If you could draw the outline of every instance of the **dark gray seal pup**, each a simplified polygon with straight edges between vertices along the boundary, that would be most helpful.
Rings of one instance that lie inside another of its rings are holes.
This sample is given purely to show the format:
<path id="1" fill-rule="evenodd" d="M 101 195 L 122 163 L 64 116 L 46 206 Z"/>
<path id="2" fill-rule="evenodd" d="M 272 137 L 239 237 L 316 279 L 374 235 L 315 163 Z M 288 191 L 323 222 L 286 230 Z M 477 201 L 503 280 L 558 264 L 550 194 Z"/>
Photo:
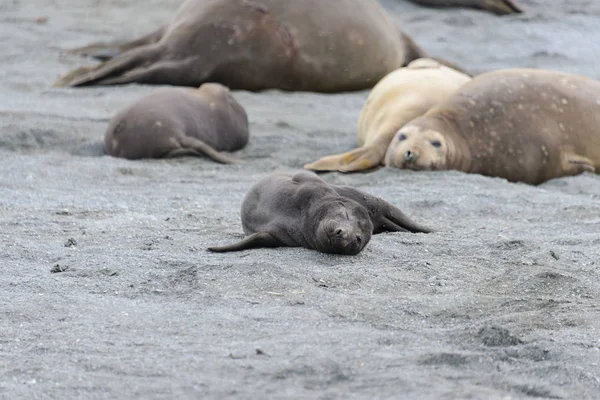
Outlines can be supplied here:
<path id="1" fill-rule="evenodd" d="M 128 43 L 95 44 L 70 51 L 79 54 L 95 56 L 106 61 L 97 65 L 80 67 L 57 80 L 55 86 L 111 85 L 131 83 L 162 84 L 197 87 L 205 82 L 219 82 L 233 89 L 257 91 L 271 89 L 293 91 L 336 92 L 361 90 L 373 87 L 385 75 L 417 58 L 427 56 L 406 33 L 402 32 L 377 0 L 187 0 L 180 6 L 171 22 L 143 37 Z"/>
<path id="2" fill-rule="evenodd" d="M 255 184 L 246 195 L 242 205 L 241 214 L 243 230 L 248 236 L 238 243 L 221 247 L 210 247 L 209 250 L 219 252 L 235 251 L 263 247 L 304 247 L 326 253 L 356 255 L 363 249 L 370 240 L 372 235 L 386 231 L 391 232 L 402 231 L 427 233 L 432 231 L 412 221 L 396 207 L 379 198 L 349 187 L 334 186 L 329 184 L 312 172 L 303 171 L 295 173 L 275 173 Z"/>
<path id="3" fill-rule="evenodd" d="M 109 124 L 105 135 L 104 148 L 106 153 L 116 157 L 131 159 L 152 158 L 165 158 L 189 155 L 201 156 L 205 155 L 216 161 L 223 163 L 234 163 L 238 160 L 219 151 L 233 151 L 241 149 L 247 144 L 249 137 L 248 119 L 245 110 L 232 96 L 229 89 L 219 84 L 207 83 L 197 89 L 185 88 L 168 88 L 162 89 L 141 98 L 116 114 Z"/>
<path id="4" fill-rule="evenodd" d="M 514 0 L 409 0 L 409 1 L 420 5 L 434 7 L 466 7 L 480 9 L 500 15 L 513 14 L 522 12 L 521 8 Z"/>

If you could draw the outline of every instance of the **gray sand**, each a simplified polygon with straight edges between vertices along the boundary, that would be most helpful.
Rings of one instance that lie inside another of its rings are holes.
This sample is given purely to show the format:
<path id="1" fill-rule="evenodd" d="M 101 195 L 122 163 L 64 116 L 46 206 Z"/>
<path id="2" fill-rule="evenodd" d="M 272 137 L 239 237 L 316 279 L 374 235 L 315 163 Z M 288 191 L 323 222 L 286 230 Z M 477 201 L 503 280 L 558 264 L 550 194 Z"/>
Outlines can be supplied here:
<path id="1" fill-rule="evenodd" d="M 118 88 L 54 89 L 49 86 L 59 74 L 92 61 L 60 54 L 60 50 L 101 40 L 130 38 L 148 31 L 169 18 L 180 0 L 3 0 L 0 6 L 0 371 L 0 397 L 8 399 L 55 398 L 235 398 L 356 399 L 553 398 L 585 399 L 600 398 L 600 177 L 591 174 L 555 180 L 537 187 L 456 172 L 424 173 L 382 169 L 368 174 L 326 174 L 326 181 L 354 186 L 394 203 L 417 221 L 438 229 L 434 234 L 384 234 L 375 236 L 361 254 L 354 257 L 332 256 L 304 249 L 265 249 L 226 254 L 207 253 L 206 246 L 227 243 L 242 238 L 238 209 L 249 185 L 275 170 L 293 170 L 323 155 L 349 150 L 355 146 L 356 120 L 368 92 L 338 95 L 234 92 L 250 114 L 252 143 L 236 155 L 245 159 L 245 165 L 225 166 L 203 159 L 128 161 L 102 156 L 101 141 L 109 118 L 123 106 L 158 87 L 132 85 Z M 432 10 L 393 0 L 385 0 L 386 5 L 420 45 L 436 56 L 446 57 L 475 72 L 511 66 L 546 67 L 600 78 L 600 4 L 595 0 L 522 0 L 528 14 L 500 18 L 473 10 Z M 45 25 L 34 22 L 39 17 L 49 17 Z"/>

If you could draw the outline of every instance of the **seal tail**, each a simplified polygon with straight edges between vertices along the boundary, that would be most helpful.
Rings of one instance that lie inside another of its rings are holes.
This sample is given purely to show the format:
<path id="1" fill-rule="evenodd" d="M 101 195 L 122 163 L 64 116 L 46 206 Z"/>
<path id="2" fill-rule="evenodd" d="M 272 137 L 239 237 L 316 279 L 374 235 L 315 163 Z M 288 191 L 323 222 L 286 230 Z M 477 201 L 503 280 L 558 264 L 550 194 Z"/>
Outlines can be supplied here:
<path id="1" fill-rule="evenodd" d="M 247 237 L 241 241 L 237 243 L 225 246 L 217 247 L 209 247 L 208 250 L 215 252 L 227 252 L 238 251 L 255 248 L 279 247 L 284 245 L 278 240 L 270 234 L 266 232 L 259 232 L 251 235 Z"/>
<path id="2" fill-rule="evenodd" d="M 168 152 L 165 156 L 165 158 L 172 158 L 184 156 L 207 156 L 213 160 L 223 164 L 237 164 L 242 162 L 241 160 L 218 151 L 200 139 L 188 136 L 185 136 L 179 140 L 181 148 Z"/>
<path id="3" fill-rule="evenodd" d="M 111 59 L 124 52 L 138 47 L 155 43 L 161 39 L 165 31 L 165 26 L 163 26 L 158 29 L 146 35 L 134 40 L 127 42 L 94 43 L 87 46 L 68 50 L 67 53 L 72 54 L 92 57 L 102 61 L 105 61 Z"/>
<path id="4" fill-rule="evenodd" d="M 150 64 L 157 60 L 159 56 L 159 47 L 154 44 L 132 49 L 121 54 L 107 61 L 94 66 L 81 67 L 68 73 L 56 81 L 53 86 L 58 87 L 71 87 L 84 86 L 96 84 L 103 84 L 103 81 L 116 76 L 126 74 L 127 72 L 139 67 Z"/>

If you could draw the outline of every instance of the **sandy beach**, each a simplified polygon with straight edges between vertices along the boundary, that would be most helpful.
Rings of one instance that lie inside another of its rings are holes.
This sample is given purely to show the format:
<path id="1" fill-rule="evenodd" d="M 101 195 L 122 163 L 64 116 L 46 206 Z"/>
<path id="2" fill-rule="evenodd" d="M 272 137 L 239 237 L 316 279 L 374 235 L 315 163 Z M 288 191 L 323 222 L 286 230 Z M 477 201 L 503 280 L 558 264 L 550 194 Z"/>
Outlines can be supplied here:
<path id="1" fill-rule="evenodd" d="M 294 171 L 324 155 L 346 152 L 356 146 L 356 121 L 369 91 L 331 95 L 269 91 L 261 93 L 233 92 L 250 116 L 250 145 L 234 155 L 246 161 L 239 165 L 221 165 L 204 158 L 128 161 L 103 155 L 102 140 L 108 121 L 119 109 L 160 86 L 129 85 L 118 87 L 67 89 L 50 87 L 59 74 L 94 61 L 60 51 L 98 41 L 133 39 L 168 21 L 181 0 L 6 0 L 0 4 L 0 295 L 0 398 L 5 399 L 505 399 L 595 399 L 600 397 L 600 176 L 588 173 L 533 186 L 456 172 L 414 172 L 383 168 L 366 174 L 322 174 L 327 182 L 352 186 L 392 202 L 415 220 L 437 230 L 431 234 L 388 233 L 375 236 L 358 256 L 333 256 L 301 248 L 264 249 L 225 254 L 207 252 L 206 247 L 241 239 L 240 204 L 251 184 L 275 171 Z M 501 17 L 474 10 L 422 8 L 401 0 L 383 0 L 384 5 L 408 34 L 430 54 L 450 60 L 475 73 L 506 67 L 536 67 L 577 73 L 600 79 L 600 2 L 593 0 L 521 0 L 525 14 Z"/>

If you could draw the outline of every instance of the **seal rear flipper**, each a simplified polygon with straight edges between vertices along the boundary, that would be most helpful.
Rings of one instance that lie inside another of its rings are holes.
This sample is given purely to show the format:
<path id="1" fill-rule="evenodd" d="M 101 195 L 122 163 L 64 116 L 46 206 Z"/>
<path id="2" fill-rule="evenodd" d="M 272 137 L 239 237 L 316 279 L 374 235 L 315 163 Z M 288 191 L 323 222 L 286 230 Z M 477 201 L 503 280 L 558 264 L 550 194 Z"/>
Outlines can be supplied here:
<path id="1" fill-rule="evenodd" d="M 169 151 L 164 157 L 167 158 L 172 158 L 191 155 L 194 156 L 206 156 L 217 162 L 225 164 L 235 164 L 243 162 L 236 158 L 218 151 L 200 139 L 188 136 L 183 136 L 179 141 L 181 148 Z"/>
<path id="2" fill-rule="evenodd" d="M 454 63 L 441 58 L 428 55 L 425 51 L 412 40 L 408 35 L 403 32 L 399 30 L 401 36 L 406 44 L 406 49 L 405 47 L 406 54 L 403 66 L 404 67 L 408 66 L 412 62 L 421 58 L 428 58 L 436 61 L 445 66 L 453 69 L 464 74 L 470 76 L 474 76 L 463 68 Z"/>
<path id="3" fill-rule="evenodd" d="M 192 81 L 182 79 L 183 76 L 181 72 L 192 68 L 193 59 L 188 60 L 166 61 L 160 61 L 148 66 L 144 65 L 127 71 L 121 75 L 106 78 L 95 83 L 102 85 L 118 85 L 131 83 L 150 84 L 160 84 L 178 86 L 189 86 L 196 87 L 207 81 L 199 75 Z"/>
<path id="4" fill-rule="evenodd" d="M 364 146 L 348 152 L 336 155 L 332 155 L 324 157 L 312 163 L 304 165 L 305 169 L 316 171 L 335 171 L 346 172 L 363 171 L 375 168 L 379 166 L 383 160 L 385 154 L 383 154 L 375 148 L 370 146 Z"/>
<path id="5" fill-rule="evenodd" d="M 59 87 L 69 87 L 84 86 L 96 84 L 103 84 L 102 81 L 115 76 L 121 75 L 128 71 L 144 65 L 150 64 L 157 60 L 159 56 L 159 48 L 155 45 L 149 45 L 130 50 L 114 58 L 93 67 L 83 67 L 70 72 L 56 81 L 52 86 Z"/>
<path id="6" fill-rule="evenodd" d="M 162 37 L 164 35 L 165 27 L 160 27 L 160 28 L 140 38 L 127 42 L 122 42 L 118 41 L 106 43 L 95 43 L 82 47 L 69 50 L 66 53 L 92 57 L 104 61 L 113 58 L 122 53 L 137 47 L 158 42 Z"/>
<path id="7" fill-rule="evenodd" d="M 503 15 L 519 13 L 523 12 L 522 8 L 517 5 L 513 0 L 484 0 L 483 5 L 479 7 L 482 9 L 487 10 L 499 15 Z"/>
<path id="8" fill-rule="evenodd" d="M 208 250 L 215 252 L 227 252 L 238 251 L 255 248 L 281 247 L 285 245 L 270 234 L 266 232 L 259 232 L 251 235 L 247 237 L 241 241 L 237 243 L 225 246 L 217 247 L 209 247 Z"/>
<path id="9" fill-rule="evenodd" d="M 512 0 L 434 0 L 408 0 L 414 3 L 425 6 L 436 7 L 468 7 L 482 9 L 499 15 L 503 15 L 517 13 L 521 13 L 522 9 Z"/>
<path id="10" fill-rule="evenodd" d="M 388 209 L 384 211 L 384 215 L 381 226 L 383 231 L 407 231 L 413 233 L 432 233 L 432 230 L 413 221 L 398 208 L 386 202 Z M 392 227 L 392 229 L 387 229 L 388 227 Z M 396 229 L 397 226 L 401 229 Z"/>
<path id="11" fill-rule="evenodd" d="M 434 231 L 429 228 L 425 227 L 413 221 L 399 209 L 381 198 L 365 193 L 350 187 L 332 186 L 340 196 L 348 198 L 357 202 L 364 206 L 368 211 L 374 227 L 373 235 L 384 232 L 405 231 L 415 233 L 430 233 Z"/>

